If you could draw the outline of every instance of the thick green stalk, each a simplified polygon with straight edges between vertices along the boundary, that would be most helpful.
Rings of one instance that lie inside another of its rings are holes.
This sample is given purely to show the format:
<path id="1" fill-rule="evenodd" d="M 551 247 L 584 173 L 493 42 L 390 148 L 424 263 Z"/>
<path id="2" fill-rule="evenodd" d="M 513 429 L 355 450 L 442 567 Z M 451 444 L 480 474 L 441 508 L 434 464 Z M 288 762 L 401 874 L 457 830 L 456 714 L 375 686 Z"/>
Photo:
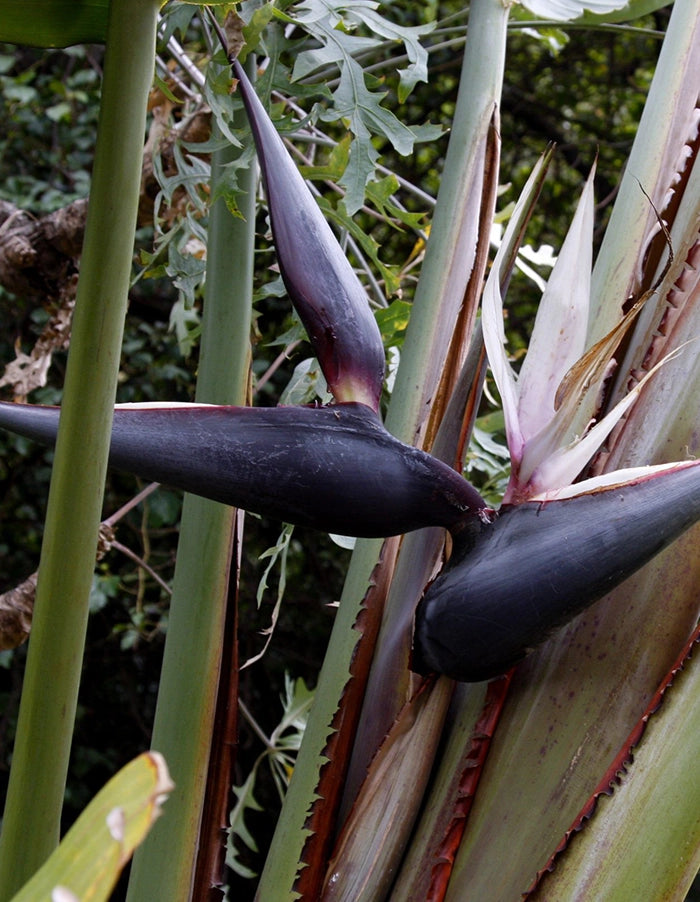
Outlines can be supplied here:
<path id="1" fill-rule="evenodd" d="M 573 837 L 565 855 L 561 856 L 551 874 L 546 875 L 533 899 L 603 899 L 607 902 L 626 902 L 631 899 L 666 900 L 684 900 L 700 865 L 700 784 L 696 766 L 700 753 L 700 667 L 691 658 L 666 692 L 660 708 L 650 719 L 643 737 L 634 751 L 633 763 L 620 773 L 620 785 L 613 787 L 612 797 L 600 797 L 590 827 Z"/>
<path id="2" fill-rule="evenodd" d="M 673 167 L 679 162 L 679 146 L 692 135 L 694 111 L 698 94 L 698 73 L 700 69 L 700 19 L 696 0 L 680 0 L 674 5 L 649 94 L 606 232 L 594 268 L 591 289 L 591 318 L 588 344 L 593 344 L 609 331 L 618 320 L 630 294 L 638 289 L 638 270 L 648 236 L 656 224 L 656 212 L 649 199 L 659 211 L 663 209 Z"/>
<path id="3" fill-rule="evenodd" d="M 0 847 L 0 899 L 9 898 L 45 860 L 57 843 L 85 639 L 89 595 L 93 572 L 131 266 L 140 180 L 147 94 L 152 81 L 158 1 L 154 0 L 111 0 L 101 109 L 89 210 L 58 439 L 48 505 L 33 624 Z"/>
<path id="4" fill-rule="evenodd" d="M 164 754 L 176 786 L 164 814 L 135 857 L 127 897 L 135 902 L 168 902 L 189 898 L 194 872 L 216 704 L 226 610 L 235 509 L 191 495 L 185 495 L 166 645 L 151 747 Z M 239 203 L 244 219 L 234 218 L 220 197 L 211 209 L 207 255 L 207 273 L 196 401 L 204 403 L 245 404 L 250 355 L 255 207 L 255 170 L 253 166 L 239 177 L 244 194 Z M 223 176 L 223 168 L 236 157 L 238 149 L 227 148 L 214 154 L 212 165 L 212 187 L 215 191 Z"/>
<path id="5" fill-rule="evenodd" d="M 427 250 L 387 422 L 388 429 L 403 440 L 411 443 L 419 432 L 429 408 L 425 402 L 434 392 L 472 265 L 477 234 L 487 130 L 500 95 L 508 11 L 499 0 L 480 0 L 472 4 L 461 86 L 444 175 Z M 308 832 L 305 821 L 318 784 L 332 719 L 341 702 L 358 636 L 354 626 L 382 544 L 377 540 L 359 541 L 353 555 L 305 735 L 258 890 L 258 900 L 296 898 L 292 888 Z M 483 47 L 500 65 L 484 64 Z"/>
<path id="6" fill-rule="evenodd" d="M 629 899 L 659 899 L 680 901 L 685 899 L 700 865 L 700 784 L 697 766 L 700 749 L 700 670 L 697 660 L 689 659 L 666 693 L 660 708 L 650 719 L 642 739 L 634 750 L 634 761 L 619 773 L 619 785 L 614 786 L 612 796 L 600 798 L 589 828 L 571 838 L 570 846 L 557 862 L 553 871 L 545 876 L 533 900 L 556 899 L 604 899 L 608 902 L 625 902 Z"/>
<path id="7" fill-rule="evenodd" d="M 508 7 L 502 0 L 477 0 L 471 4 L 459 90 L 445 163 L 428 242 L 402 353 L 401 362 L 386 421 L 389 432 L 412 444 L 428 417 L 466 285 L 474 265 L 480 218 L 488 129 L 500 101 L 504 73 Z"/>

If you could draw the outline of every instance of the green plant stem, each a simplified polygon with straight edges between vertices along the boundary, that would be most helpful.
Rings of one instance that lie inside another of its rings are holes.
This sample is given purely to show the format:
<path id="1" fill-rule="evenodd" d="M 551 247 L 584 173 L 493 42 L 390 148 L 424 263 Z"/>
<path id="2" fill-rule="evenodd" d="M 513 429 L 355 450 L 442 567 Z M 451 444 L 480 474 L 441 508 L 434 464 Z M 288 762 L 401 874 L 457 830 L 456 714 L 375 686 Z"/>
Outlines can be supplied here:
<path id="1" fill-rule="evenodd" d="M 176 786 L 164 814 L 134 858 L 128 898 L 134 902 L 170 902 L 189 898 L 194 873 L 216 704 L 226 610 L 235 509 L 187 494 L 184 501 L 167 638 L 151 746 L 164 755 Z M 255 213 L 255 167 L 250 167 L 239 179 L 244 193 L 239 203 L 244 219 L 234 218 L 220 197 L 211 209 L 207 253 L 207 272 L 196 400 L 203 403 L 244 404 L 250 363 L 250 323 L 252 307 L 253 253 Z M 212 162 L 212 190 L 216 191 L 226 165 L 240 152 L 235 147 L 216 152 Z"/>
<path id="2" fill-rule="evenodd" d="M 9 898 L 48 857 L 59 839 L 60 819 L 84 648 L 90 588 L 93 574 L 130 273 L 140 183 L 147 94 L 152 81 L 158 3 L 153 0 L 111 0 L 100 119 L 81 270 L 39 572 L 35 610 L 0 848 L 0 899 Z"/>
<path id="3" fill-rule="evenodd" d="M 603 899 L 607 902 L 624 902 L 631 899 L 684 900 L 700 866 L 700 782 L 697 778 L 697 764 L 700 753 L 700 668 L 695 654 L 676 675 L 657 712 L 651 716 L 642 739 L 635 748 L 633 762 L 610 797 L 601 797 L 589 828 L 572 838 L 570 847 L 543 881 L 534 899 Z"/>
<path id="4" fill-rule="evenodd" d="M 656 225 L 656 213 L 651 202 L 661 211 L 665 203 L 664 197 L 671 183 L 672 169 L 678 164 L 678 137 L 690 136 L 698 89 L 697 73 L 700 66 L 700 20 L 696 0 L 681 0 L 674 4 L 652 83 L 616 200 L 594 268 L 591 289 L 591 316 L 588 340 L 589 346 L 606 334 L 618 321 L 630 294 L 637 290 L 637 267 L 650 233 Z"/>
<path id="5" fill-rule="evenodd" d="M 495 109 L 499 106 L 504 72 L 508 14 L 508 5 L 498 0 L 477 0 L 471 4 L 462 73 L 445 165 L 405 341 L 400 365 L 386 420 L 388 430 L 405 442 L 413 443 L 428 415 L 452 333 L 454 324 L 474 262 L 482 195 L 483 171 L 488 131 Z"/>

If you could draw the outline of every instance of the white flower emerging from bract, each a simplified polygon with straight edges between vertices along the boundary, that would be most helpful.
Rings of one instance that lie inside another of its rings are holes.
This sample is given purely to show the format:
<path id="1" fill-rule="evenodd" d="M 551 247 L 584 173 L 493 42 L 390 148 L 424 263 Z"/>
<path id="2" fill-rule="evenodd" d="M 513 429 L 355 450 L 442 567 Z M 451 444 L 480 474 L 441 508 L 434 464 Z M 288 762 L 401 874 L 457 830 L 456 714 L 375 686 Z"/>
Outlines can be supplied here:
<path id="1" fill-rule="evenodd" d="M 502 400 L 512 471 L 504 502 L 511 503 L 559 494 L 576 478 L 638 396 L 642 388 L 658 367 L 651 370 L 601 421 L 593 425 L 603 383 L 610 373 L 611 357 L 640 305 L 636 305 L 610 333 L 590 349 L 585 348 L 589 314 L 594 208 L 593 169 L 585 185 L 570 229 L 541 298 L 528 352 L 518 376 L 513 372 L 505 350 L 502 285 L 507 282 L 514 256 L 545 174 L 548 155 L 539 161 L 525 187 L 507 227 L 484 290 L 482 316 L 484 338 L 489 361 Z M 576 485 L 573 494 L 611 484 L 611 473 Z M 641 468 L 621 474 L 620 481 L 627 481 L 656 468 Z M 585 423 L 582 436 L 574 433 L 575 423 Z"/>
<path id="2" fill-rule="evenodd" d="M 580 17 L 587 12 L 597 15 L 605 15 L 624 8 L 628 5 L 629 0 L 522 0 L 522 5 L 536 16 L 545 20 L 566 21 L 571 21 Z"/>

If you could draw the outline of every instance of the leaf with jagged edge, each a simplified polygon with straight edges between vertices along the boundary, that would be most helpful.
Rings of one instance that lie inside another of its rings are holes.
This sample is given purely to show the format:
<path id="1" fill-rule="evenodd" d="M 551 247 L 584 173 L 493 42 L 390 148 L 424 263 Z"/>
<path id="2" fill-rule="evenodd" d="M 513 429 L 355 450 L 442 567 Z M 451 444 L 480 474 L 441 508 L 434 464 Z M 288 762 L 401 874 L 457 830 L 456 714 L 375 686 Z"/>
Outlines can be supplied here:
<path id="1" fill-rule="evenodd" d="M 700 866 L 700 783 L 697 779 L 697 763 L 700 752 L 700 734 L 696 728 L 700 717 L 700 627 L 684 648 L 669 674 L 665 676 L 631 733 L 570 828 L 566 836 L 525 897 L 530 902 L 546 899 L 594 898 L 599 899 L 684 899 Z"/>
<path id="2" fill-rule="evenodd" d="M 428 773 L 431 769 L 434 750 L 452 693 L 453 683 L 442 677 L 434 685 L 428 684 L 407 702 L 371 762 L 362 791 L 343 826 L 331 859 L 322 898 L 323 902 L 371 902 L 385 897 L 394 879 L 395 843 L 410 831 L 418 813 Z M 368 836 L 367 823 L 374 828 Z"/>
<path id="3" fill-rule="evenodd" d="M 250 880 L 257 875 L 243 861 L 236 840 L 254 854 L 258 851 L 257 842 L 245 820 L 246 812 L 264 810 L 253 795 L 261 763 L 267 758 L 280 798 L 284 797 L 294 765 L 294 752 L 298 751 L 304 731 L 313 695 L 301 678 L 294 680 L 285 672 L 285 690 L 282 696 L 283 714 L 281 721 L 269 736 L 267 747 L 257 758 L 242 785 L 233 787 L 236 802 L 229 816 L 226 862 L 236 873 Z"/>
<path id="4" fill-rule="evenodd" d="M 227 845 L 226 864 L 236 873 L 245 878 L 250 879 L 256 876 L 255 872 L 248 868 L 241 859 L 235 844 L 236 837 L 252 852 L 258 852 L 257 844 L 245 821 L 245 814 L 247 810 L 262 811 L 262 807 L 254 797 L 253 792 L 257 775 L 257 771 L 263 755 L 256 760 L 242 787 L 231 787 L 236 797 L 236 802 L 230 814 Z"/>
<path id="5" fill-rule="evenodd" d="M 334 30 L 344 19 L 353 25 L 365 25 L 373 34 L 397 44 L 403 43 L 409 64 L 406 68 L 396 67 L 400 78 L 399 101 L 403 103 L 417 83 L 427 81 L 427 52 L 420 42 L 420 38 L 433 31 L 435 23 L 418 26 L 404 26 L 390 21 L 378 12 L 379 4 L 368 0 L 341 0 L 336 4 L 314 0 L 307 0 L 299 9 L 301 19 L 313 34 L 314 24 L 328 16 Z M 331 42 L 320 48 L 303 52 L 298 63 L 300 70 L 309 73 L 330 62 L 339 63 L 345 58 L 337 37 L 336 43 Z M 348 47 L 353 47 L 357 50 L 379 46 L 382 42 L 374 38 L 365 38 L 346 34 Z"/>
<path id="6" fill-rule="evenodd" d="M 333 95 L 333 106 L 320 116 L 327 121 L 347 118 L 353 136 L 348 163 L 340 183 L 346 190 L 346 204 L 351 216 L 362 206 L 367 183 L 374 177 L 379 155 L 371 140 L 375 134 L 387 138 L 401 155 L 411 153 L 416 141 L 434 140 L 441 132 L 440 128 L 429 126 L 414 128 L 406 126 L 382 104 L 386 92 L 376 92 L 368 89 L 363 68 L 355 59 L 356 54 L 379 47 L 383 38 L 404 43 L 409 60 L 409 68 L 400 71 L 400 94 L 404 99 L 418 81 L 425 80 L 427 54 L 417 39 L 430 30 L 432 26 L 403 27 L 390 22 L 376 12 L 377 4 L 361 0 L 346 0 L 337 4 L 315 0 L 308 0 L 295 9 L 293 20 L 319 41 L 320 47 L 298 53 L 292 77 L 298 82 L 323 66 L 339 66 L 340 78 Z M 375 37 L 362 37 L 338 26 L 347 16 L 351 26 L 363 21 Z"/>
<path id="7" fill-rule="evenodd" d="M 351 637 L 353 649 L 342 692 L 342 704 L 335 709 L 326 730 L 324 727 L 321 753 L 325 763 L 320 772 L 313 796 L 307 810 L 302 811 L 305 840 L 301 860 L 303 867 L 299 870 L 294 890 L 305 898 L 316 898 L 321 888 L 331 844 L 334 836 L 336 820 L 346 777 L 350 753 L 355 735 L 369 669 L 387 592 L 393 577 L 399 543 L 398 536 L 385 541 L 377 557 L 377 562 L 361 581 L 365 588 L 360 601 L 353 611 L 353 626 Z M 280 853 L 285 854 L 287 844 L 282 838 Z M 296 784 L 292 781 L 289 798 L 293 798 Z M 331 657 L 330 666 L 337 667 L 336 659 Z M 304 759 L 295 767 L 304 768 Z M 308 742 L 308 732 L 304 742 Z"/>
<path id="8" fill-rule="evenodd" d="M 114 776 L 91 802 L 44 865 L 13 898 L 11 902 L 35 902 L 39 899 L 89 900 L 93 902 L 106 902 L 122 870 L 161 812 L 161 806 L 174 787 L 163 758 L 156 752 L 147 752 L 132 761 Z"/>

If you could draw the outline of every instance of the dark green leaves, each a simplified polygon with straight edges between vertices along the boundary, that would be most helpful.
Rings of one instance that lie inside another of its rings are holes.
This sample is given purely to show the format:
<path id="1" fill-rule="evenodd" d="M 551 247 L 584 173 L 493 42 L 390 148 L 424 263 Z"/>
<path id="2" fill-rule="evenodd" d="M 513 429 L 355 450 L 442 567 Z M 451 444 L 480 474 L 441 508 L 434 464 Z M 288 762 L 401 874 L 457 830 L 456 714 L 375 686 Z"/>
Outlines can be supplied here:
<path id="1" fill-rule="evenodd" d="M 0 0 L 0 41 L 46 48 L 65 47 L 80 43 L 103 43 L 106 37 L 109 0 Z"/>

